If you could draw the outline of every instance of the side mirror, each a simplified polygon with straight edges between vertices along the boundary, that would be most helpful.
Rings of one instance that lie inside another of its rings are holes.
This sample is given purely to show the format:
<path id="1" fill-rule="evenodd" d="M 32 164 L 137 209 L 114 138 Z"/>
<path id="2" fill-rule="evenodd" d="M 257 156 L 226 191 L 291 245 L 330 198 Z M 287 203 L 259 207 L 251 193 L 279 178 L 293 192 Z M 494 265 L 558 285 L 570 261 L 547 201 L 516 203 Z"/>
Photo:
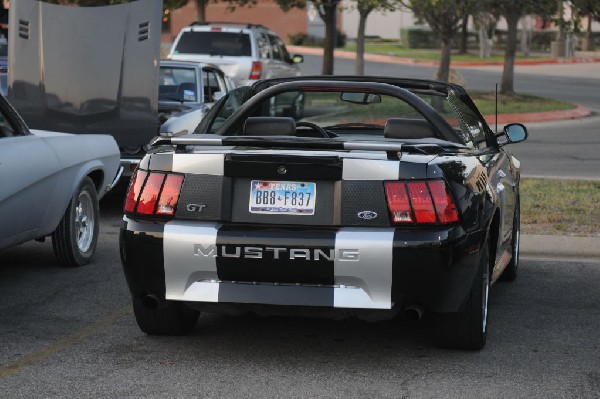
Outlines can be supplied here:
<path id="1" fill-rule="evenodd" d="M 292 58 L 292 63 L 296 64 L 303 63 L 304 59 L 302 55 L 293 55 Z"/>
<path id="2" fill-rule="evenodd" d="M 517 123 L 513 123 L 505 126 L 503 131 L 507 138 L 509 143 L 516 143 L 524 141 L 528 136 L 527 128 L 523 124 Z"/>

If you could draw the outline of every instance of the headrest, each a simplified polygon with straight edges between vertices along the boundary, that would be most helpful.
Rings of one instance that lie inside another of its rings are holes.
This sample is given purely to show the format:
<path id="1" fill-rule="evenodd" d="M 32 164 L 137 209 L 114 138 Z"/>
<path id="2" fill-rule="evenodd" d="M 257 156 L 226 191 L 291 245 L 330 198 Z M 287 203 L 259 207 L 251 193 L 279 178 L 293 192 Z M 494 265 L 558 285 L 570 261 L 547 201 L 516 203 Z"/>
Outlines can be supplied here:
<path id="1" fill-rule="evenodd" d="M 295 120 L 290 117 L 249 117 L 245 122 L 243 131 L 243 135 L 250 136 L 295 136 L 296 130 Z"/>
<path id="2" fill-rule="evenodd" d="M 432 138 L 436 137 L 434 131 L 428 121 L 421 119 L 390 118 L 386 122 L 384 130 L 384 138 L 405 139 L 411 139 Z"/>

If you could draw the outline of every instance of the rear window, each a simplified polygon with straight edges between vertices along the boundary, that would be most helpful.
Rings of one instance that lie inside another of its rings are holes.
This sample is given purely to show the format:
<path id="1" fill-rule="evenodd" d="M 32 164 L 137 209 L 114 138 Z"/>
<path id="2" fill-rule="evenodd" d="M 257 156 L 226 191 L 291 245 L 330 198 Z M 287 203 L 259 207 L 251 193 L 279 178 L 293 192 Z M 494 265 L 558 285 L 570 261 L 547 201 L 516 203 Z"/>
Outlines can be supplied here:
<path id="1" fill-rule="evenodd" d="M 251 44 L 249 34 L 244 33 L 212 31 L 202 31 L 200 32 L 191 31 L 182 33 L 174 52 L 176 54 L 205 54 L 221 56 L 251 56 Z"/>

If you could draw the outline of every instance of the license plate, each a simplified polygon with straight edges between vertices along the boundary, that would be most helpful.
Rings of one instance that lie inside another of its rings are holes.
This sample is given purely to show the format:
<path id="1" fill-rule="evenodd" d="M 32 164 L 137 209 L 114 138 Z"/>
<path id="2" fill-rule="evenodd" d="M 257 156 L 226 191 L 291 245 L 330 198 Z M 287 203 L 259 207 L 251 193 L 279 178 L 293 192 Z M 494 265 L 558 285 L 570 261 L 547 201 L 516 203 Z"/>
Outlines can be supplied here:
<path id="1" fill-rule="evenodd" d="M 316 190 L 316 183 L 312 182 L 265 181 L 252 180 L 250 192 L 249 213 L 271 214 L 310 215 L 314 215 L 315 210 Z"/>

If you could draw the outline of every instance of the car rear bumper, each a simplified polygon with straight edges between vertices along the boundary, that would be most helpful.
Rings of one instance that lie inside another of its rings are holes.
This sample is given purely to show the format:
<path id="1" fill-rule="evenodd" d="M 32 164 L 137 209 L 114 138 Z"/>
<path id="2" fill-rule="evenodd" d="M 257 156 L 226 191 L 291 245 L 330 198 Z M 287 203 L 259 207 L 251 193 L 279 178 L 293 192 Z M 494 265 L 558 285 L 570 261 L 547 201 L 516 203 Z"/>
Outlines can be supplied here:
<path id="1" fill-rule="evenodd" d="M 160 301 L 174 300 L 197 304 L 246 304 L 374 310 L 397 310 L 410 305 L 417 305 L 434 312 L 454 312 L 459 310 L 471 287 L 480 257 L 479 249 L 484 237 L 483 232 L 467 234 L 459 227 L 431 230 L 416 230 L 385 228 L 315 228 L 278 226 L 274 228 L 183 221 L 159 222 L 136 221 L 125 217 L 121 229 L 121 258 L 130 290 L 134 297 L 153 296 Z"/>

